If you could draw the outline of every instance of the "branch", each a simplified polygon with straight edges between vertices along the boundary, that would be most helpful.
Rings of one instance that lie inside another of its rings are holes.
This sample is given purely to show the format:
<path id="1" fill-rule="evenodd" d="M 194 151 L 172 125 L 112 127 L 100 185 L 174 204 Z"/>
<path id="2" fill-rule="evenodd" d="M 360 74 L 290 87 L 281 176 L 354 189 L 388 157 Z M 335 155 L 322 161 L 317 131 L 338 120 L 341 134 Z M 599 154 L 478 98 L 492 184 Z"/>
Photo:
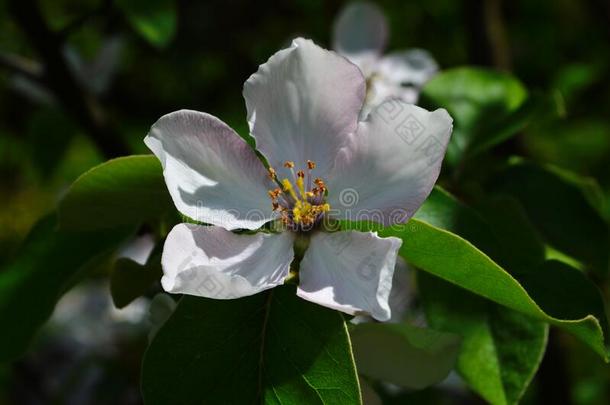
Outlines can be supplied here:
<path id="1" fill-rule="evenodd" d="M 0 66 L 1 66 L 17 74 L 23 75 L 32 80 L 39 82 L 43 79 L 43 69 L 41 65 L 35 61 L 17 55 L 0 52 Z"/>

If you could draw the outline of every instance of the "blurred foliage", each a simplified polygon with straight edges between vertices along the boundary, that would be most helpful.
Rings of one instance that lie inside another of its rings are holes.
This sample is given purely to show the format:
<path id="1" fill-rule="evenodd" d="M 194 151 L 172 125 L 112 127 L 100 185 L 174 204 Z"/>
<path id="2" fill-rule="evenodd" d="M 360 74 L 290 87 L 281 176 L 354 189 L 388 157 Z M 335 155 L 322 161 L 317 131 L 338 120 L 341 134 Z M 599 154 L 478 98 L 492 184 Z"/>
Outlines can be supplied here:
<path id="1" fill-rule="evenodd" d="M 424 91 L 423 103 L 448 108 L 456 119 L 456 140 L 440 183 L 462 201 L 478 210 L 474 215 L 444 211 L 454 223 L 445 222 L 445 227 L 471 242 L 515 275 L 534 264 L 526 260 L 559 259 L 592 275 L 607 302 L 610 295 L 608 280 L 608 223 L 610 212 L 610 78 L 606 73 L 610 64 L 610 5 L 603 0 L 515 1 L 433 0 L 418 2 L 383 0 L 379 2 L 388 17 L 391 30 L 389 51 L 415 47 L 430 50 L 444 71 Z M 330 48 L 333 20 L 346 2 L 322 0 L 262 3 L 240 0 L 198 2 L 163 0 L 147 1 L 111 0 L 21 0 L 39 12 L 51 32 L 61 36 L 63 43 L 59 52 L 82 92 L 82 101 L 97 100 L 104 116 L 133 154 L 149 153 L 142 141 L 149 128 L 162 114 L 182 108 L 206 111 L 223 119 L 243 136 L 248 136 L 241 86 L 257 66 L 298 34 Z M 14 69 L 15 55 L 26 72 L 39 72 L 45 61 L 11 11 L 12 0 L 0 0 L 0 253 L 0 267 L 6 277 L 32 267 L 19 248 L 36 221 L 53 211 L 78 176 L 114 156 L 99 148 L 98 140 L 64 104 L 49 84 Z M 601 404 L 610 403 L 610 370 L 593 352 L 569 335 L 560 332 L 555 342 L 565 363 L 556 368 L 550 351 L 521 402 L 538 404 L 540 398 L 552 399 L 548 384 L 560 385 L 564 403 Z M 514 369 L 538 366 L 536 347 L 516 353 L 503 345 L 493 360 L 500 363 L 488 377 L 498 388 L 493 392 L 475 389 L 485 398 L 499 397 L 511 403 L 528 385 L 511 374 Z M 450 378 L 442 384 L 422 391 L 398 393 L 386 386 L 374 386 L 385 403 L 472 403 L 473 397 Z M 23 362 L 0 366 L 0 404 L 5 402 L 4 386 L 19 387 L 37 365 L 27 357 Z M 485 349 L 509 339 L 540 342 L 546 336 L 536 320 L 511 331 L 521 336 L 484 334 Z M 501 306 L 486 302 L 466 325 L 475 331 L 514 321 L 512 311 L 490 321 Z M 472 100 L 491 100 L 503 108 L 470 111 Z M 55 302 L 67 279 L 58 278 L 44 299 Z M 499 204 L 486 198 L 491 192 L 509 194 L 512 202 Z M 63 201 L 78 206 L 97 197 L 84 193 Z M 454 320 L 438 310 L 437 323 L 454 331 Z M 491 238 L 472 221 L 503 230 Z M 513 236 L 516 247 L 508 252 L 502 233 Z M 500 14 L 485 13 L 481 7 L 500 4 Z M 433 218 L 435 200 L 419 216 Z M 150 218 L 149 212 L 124 213 L 125 217 Z M 461 364 L 466 380 L 477 367 Z M 46 219 L 44 237 L 53 232 L 51 219 Z M 165 206 L 164 196 L 142 196 L 158 200 L 161 211 Z M 126 356 L 132 367 L 138 368 L 139 360 Z M 42 322 L 45 314 L 37 314 L 30 322 Z M 460 331 L 476 343 L 476 333 Z M 36 272 L 20 274 L 17 278 L 37 277 Z M 511 222 L 497 216 L 510 211 Z M 60 267 L 45 275 L 64 274 Z M 458 79 L 451 75 L 470 75 L 474 77 Z M 530 253 L 512 257 L 511 251 Z M 56 237 L 46 248 L 62 241 Z M 91 389 L 104 392 L 103 384 Z M 472 298 L 470 293 L 464 301 L 466 307 Z M 545 285 L 535 286 L 542 295 Z M 523 229 L 536 229 L 524 236 Z M 112 173 L 102 180 L 112 182 Z M 45 255 L 59 254 L 42 249 Z"/>

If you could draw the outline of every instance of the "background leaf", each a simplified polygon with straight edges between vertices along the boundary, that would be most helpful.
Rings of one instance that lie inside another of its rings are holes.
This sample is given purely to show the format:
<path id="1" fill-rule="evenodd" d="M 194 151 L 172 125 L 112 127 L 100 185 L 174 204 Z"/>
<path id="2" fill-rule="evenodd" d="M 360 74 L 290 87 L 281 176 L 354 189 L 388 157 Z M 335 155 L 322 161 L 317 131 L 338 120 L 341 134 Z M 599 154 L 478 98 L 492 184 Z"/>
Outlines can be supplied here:
<path id="1" fill-rule="evenodd" d="M 434 77 L 423 87 L 421 104 L 430 107 L 442 107 L 448 110 L 454 121 L 454 129 L 445 160 L 451 165 L 455 165 L 467 155 L 492 146 L 513 135 L 522 128 L 535 104 L 525 104 L 528 94 L 524 86 L 515 78 L 508 74 L 481 68 L 461 67 L 445 70 Z"/>
<path id="2" fill-rule="evenodd" d="M 258 400 L 271 404 L 305 403 L 320 404 L 360 404 L 360 392 L 346 326 L 340 313 L 304 301 L 296 296 L 294 286 L 284 286 L 252 296 L 233 300 L 217 300 L 184 296 L 175 311 L 157 333 L 145 356 L 142 379 L 142 390 L 146 404 L 201 404 L 253 403 Z"/>
<path id="3" fill-rule="evenodd" d="M 548 243 L 555 248 L 579 260 L 604 274 L 608 271 L 608 255 L 610 244 L 608 233 L 608 226 L 598 211 L 589 202 L 588 197 L 579 187 L 556 174 L 539 166 L 525 162 L 521 162 L 509 166 L 495 178 L 490 186 L 497 192 L 511 195 L 521 203 L 527 213 L 528 217 Z"/>
<path id="4" fill-rule="evenodd" d="M 120 258 L 115 262 L 110 279 L 110 290 L 114 305 L 118 308 L 123 308 L 137 298 L 145 294 L 155 284 L 162 278 L 161 259 L 161 254 L 151 256 L 145 265 L 141 265 L 130 259 L 124 258 Z"/>
<path id="5" fill-rule="evenodd" d="M 62 229 L 81 230 L 105 229 L 128 224 L 137 224 L 147 220 L 156 220 L 171 211 L 174 207 L 164 182 L 161 166 L 157 158 L 152 155 L 136 155 L 114 159 L 97 166 L 80 176 L 73 184 L 59 205 L 59 221 Z"/>
<path id="6" fill-rule="evenodd" d="M 132 234 L 132 229 L 118 229 L 92 233 L 56 231 L 56 217 L 51 215 L 44 218 L 34 227 L 14 261 L 0 273 L 0 322 L 3 326 L 0 335 L 0 362 L 16 358 L 26 349 L 35 333 L 51 314 L 56 303 L 64 292 L 75 282 L 80 274 L 101 264 L 105 258 Z"/>
<path id="7" fill-rule="evenodd" d="M 353 326 L 350 331 L 358 372 L 362 374 L 380 381 L 392 383 L 406 388 L 421 389 L 439 382 L 445 378 L 453 368 L 460 348 L 460 336 L 453 334 L 445 333 L 425 328 L 418 328 L 405 323 L 364 323 Z"/>
<path id="8" fill-rule="evenodd" d="M 469 386 L 486 400 L 494 405 L 513 404 L 519 401 L 536 372 L 544 355 L 548 334 L 548 325 L 541 321 L 530 318 L 520 313 L 489 302 L 426 273 L 420 273 L 418 279 L 418 285 L 422 294 L 428 320 L 433 327 L 452 332 L 463 337 L 462 349 L 458 361 L 457 369 Z"/>
<path id="9" fill-rule="evenodd" d="M 145 39 L 153 45 L 160 48 L 167 46 L 174 36 L 176 31 L 177 21 L 177 14 L 175 5 L 173 0 L 117 0 L 116 4 L 123 12 L 135 30 Z"/>

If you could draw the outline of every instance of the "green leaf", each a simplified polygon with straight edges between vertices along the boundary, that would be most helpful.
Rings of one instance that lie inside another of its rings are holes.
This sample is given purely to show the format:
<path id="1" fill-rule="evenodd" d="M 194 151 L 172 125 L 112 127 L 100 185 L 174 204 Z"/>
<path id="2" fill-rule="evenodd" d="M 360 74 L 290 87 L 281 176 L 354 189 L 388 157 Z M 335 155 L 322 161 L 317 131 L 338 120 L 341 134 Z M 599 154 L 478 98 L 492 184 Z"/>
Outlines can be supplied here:
<path id="1" fill-rule="evenodd" d="M 145 39 L 153 45 L 159 48 L 163 48 L 168 45 L 174 36 L 176 31 L 177 21 L 177 13 L 175 4 L 173 0 L 117 0 L 115 4 L 123 12 L 134 29 Z"/>
<path id="2" fill-rule="evenodd" d="M 464 342 L 458 362 L 457 370 L 472 389 L 492 404 L 516 403 L 526 390 L 538 368 L 545 349 L 548 326 L 544 323 L 480 298 L 464 290 L 424 273 L 419 276 L 419 290 L 422 295 L 428 320 L 432 326 L 462 335 Z M 478 212 L 457 201 L 447 193 L 436 188 L 418 214 L 418 218 L 458 234 L 476 244 L 513 273 L 527 273 L 544 261 L 544 246 L 536 234 L 519 204 L 513 199 L 504 197 L 490 199 L 479 205 Z"/>
<path id="3" fill-rule="evenodd" d="M 3 326 L 0 335 L 0 362 L 16 358 L 26 350 L 36 332 L 51 314 L 58 299 L 77 279 L 82 273 L 98 265 L 132 233 L 132 229 L 118 229 L 92 233 L 56 231 L 56 219 L 53 214 L 41 220 L 31 231 L 20 252 L 10 265 L 0 272 L 0 322 Z"/>
<path id="4" fill-rule="evenodd" d="M 407 225 L 385 228 L 378 233 L 382 236 L 395 236 L 404 240 L 399 253 L 410 263 L 417 267 L 476 294 L 512 309 L 561 327 L 575 335 L 599 354 L 605 360 L 609 359 L 604 339 L 606 327 L 606 318 L 598 313 L 598 308 L 589 307 L 587 302 L 581 300 L 582 296 L 590 291 L 575 289 L 570 292 L 570 301 L 575 308 L 567 314 L 561 314 L 554 311 L 549 314 L 546 302 L 537 302 L 517 280 L 485 254 L 469 242 L 457 235 L 413 218 Z M 549 291 L 563 290 L 562 280 L 552 277 L 547 280 L 546 287 Z M 584 283 L 591 284 L 582 273 L 578 272 Z M 580 314 L 573 318 L 574 313 Z"/>
<path id="5" fill-rule="evenodd" d="M 434 77 L 423 87 L 421 104 L 430 107 L 444 107 L 454 119 L 454 129 L 445 160 L 451 165 L 455 165 L 461 160 L 469 155 L 473 155 L 491 147 L 515 134 L 527 123 L 536 104 L 534 101 L 525 103 L 529 95 L 523 85 L 515 78 L 505 73 L 480 68 L 462 67 L 444 71 Z"/>
<path id="6" fill-rule="evenodd" d="M 268 403 L 273 404 L 357 404 L 361 403 L 359 387 L 346 326 L 340 313 L 304 301 L 296 297 L 294 286 L 285 286 L 244 298 L 224 301 L 184 296 L 170 319 L 161 327 L 148 349 L 143 363 L 142 390 L 146 404 L 165 404 L 169 403 L 190 404 Z"/>
<path id="7" fill-rule="evenodd" d="M 358 372 L 364 375 L 384 382 L 388 382 L 412 389 L 421 389 L 439 382 L 443 380 L 453 368 L 460 348 L 460 337 L 454 334 L 444 333 L 430 329 L 418 328 L 405 323 L 364 323 L 353 326 L 350 331 Z"/>
<path id="8" fill-rule="evenodd" d="M 516 272 L 512 275 L 473 243 L 492 250 L 494 256 L 502 259 L 508 253 L 519 255 L 507 243 L 506 250 L 496 246 L 509 240 L 493 230 L 481 215 L 459 202 L 442 190 L 436 189 L 409 223 L 381 229 L 370 224 L 354 223 L 343 225 L 347 227 L 377 230 L 381 236 L 393 236 L 401 238 L 403 242 L 399 254 L 412 265 L 428 272 L 467 290 L 504 306 L 558 326 L 572 333 L 607 361 L 608 357 L 606 342 L 607 320 L 598 290 L 583 274 L 574 269 L 564 277 L 556 277 L 549 275 L 544 287 L 548 295 L 543 296 L 531 278 L 530 272 Z M 562 313 L 551 299 L 571 303 L 572 307 L 569 312 Z M 470 242 L 454 232 L 459 232 L 475 242 Z M 540 297 L 549 298 L 537 302 Z M 510 211 L 502 212 L 506 216 Z"/>
<path id="9" fill-rule="evenodd" d="M 518 402 L 536 373 L 545 351 L 549 325 L 475 296 L 435 277 L 423 273 L 417 278 L 428 321 L 433 327 L 458 334 L 463 337 L 462 349 L 458 359 L 457 370 L 472 389 L 478 393 L 487 401 L 495 405 L 514 404 Z"/>
<path id="10" fill-rule="evenodd" d="M 147 261 L 146 265 L 141 265 L 130 259 L 125 258 L 121 258 L 116 261 L 111 274 L 110 283 L 110 290 L 114 305 L 118 308 L 122 308 L 128 305 L 137 298 L 148 292 L 151 288 L 162 277 L 161 260 L 160 255 L 154 255 Z"/>
<path id="11" fill-rule="evenodd" d="M 510 166 L 496 177 L 491 185 L 495 191 L 513 196 L 522 204 L 530 220 L 536 227 L 545 240 L 553 247 L 577 259 L 604 274 L 608 271 L 610 239 L 608 233 L 608 227 L 600 213 L 590 203 L 592 197 L 578 185 L 555 172 L 527 162 L 520 162 Z"/>
<path id="12" fill-rule="evenodd" d="M 106 229 L 124 225 L 137 224 L 147 220 L 157 219 L 174 209 L 174 207 L 164 182 L 161 166 L 157 158 L 152 155 L 137 155 L 113 159 L 93 168 L 79 177 L 70 188 L 67 194 L 59 204 L 59 221 L 62 229 L 79 230 L 87 230 Z"/>

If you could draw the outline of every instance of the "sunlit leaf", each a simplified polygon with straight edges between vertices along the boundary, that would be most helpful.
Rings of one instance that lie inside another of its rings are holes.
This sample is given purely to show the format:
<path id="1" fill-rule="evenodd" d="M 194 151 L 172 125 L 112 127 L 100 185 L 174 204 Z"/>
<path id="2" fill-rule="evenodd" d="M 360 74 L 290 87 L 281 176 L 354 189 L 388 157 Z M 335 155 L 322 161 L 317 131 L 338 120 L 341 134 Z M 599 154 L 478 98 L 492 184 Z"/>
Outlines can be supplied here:
<path id="1" fill-rule="evenodd" d="M 476 154 L 512 136 L 525 126 L 536 105 L 534 100 L 526 102 L 528 94 L 524 86 L 515 78 L 505 73 L 480 68 L 462 67 L 443 71 L 430 80 L 424 87 L 422 93 L 422 104 L 431 107 L 442 107 L 448 110 L 454 121 L 454 128 L 451 141 L 448 147 L 446 161 L 453 166 L 467 156 Z"/>

